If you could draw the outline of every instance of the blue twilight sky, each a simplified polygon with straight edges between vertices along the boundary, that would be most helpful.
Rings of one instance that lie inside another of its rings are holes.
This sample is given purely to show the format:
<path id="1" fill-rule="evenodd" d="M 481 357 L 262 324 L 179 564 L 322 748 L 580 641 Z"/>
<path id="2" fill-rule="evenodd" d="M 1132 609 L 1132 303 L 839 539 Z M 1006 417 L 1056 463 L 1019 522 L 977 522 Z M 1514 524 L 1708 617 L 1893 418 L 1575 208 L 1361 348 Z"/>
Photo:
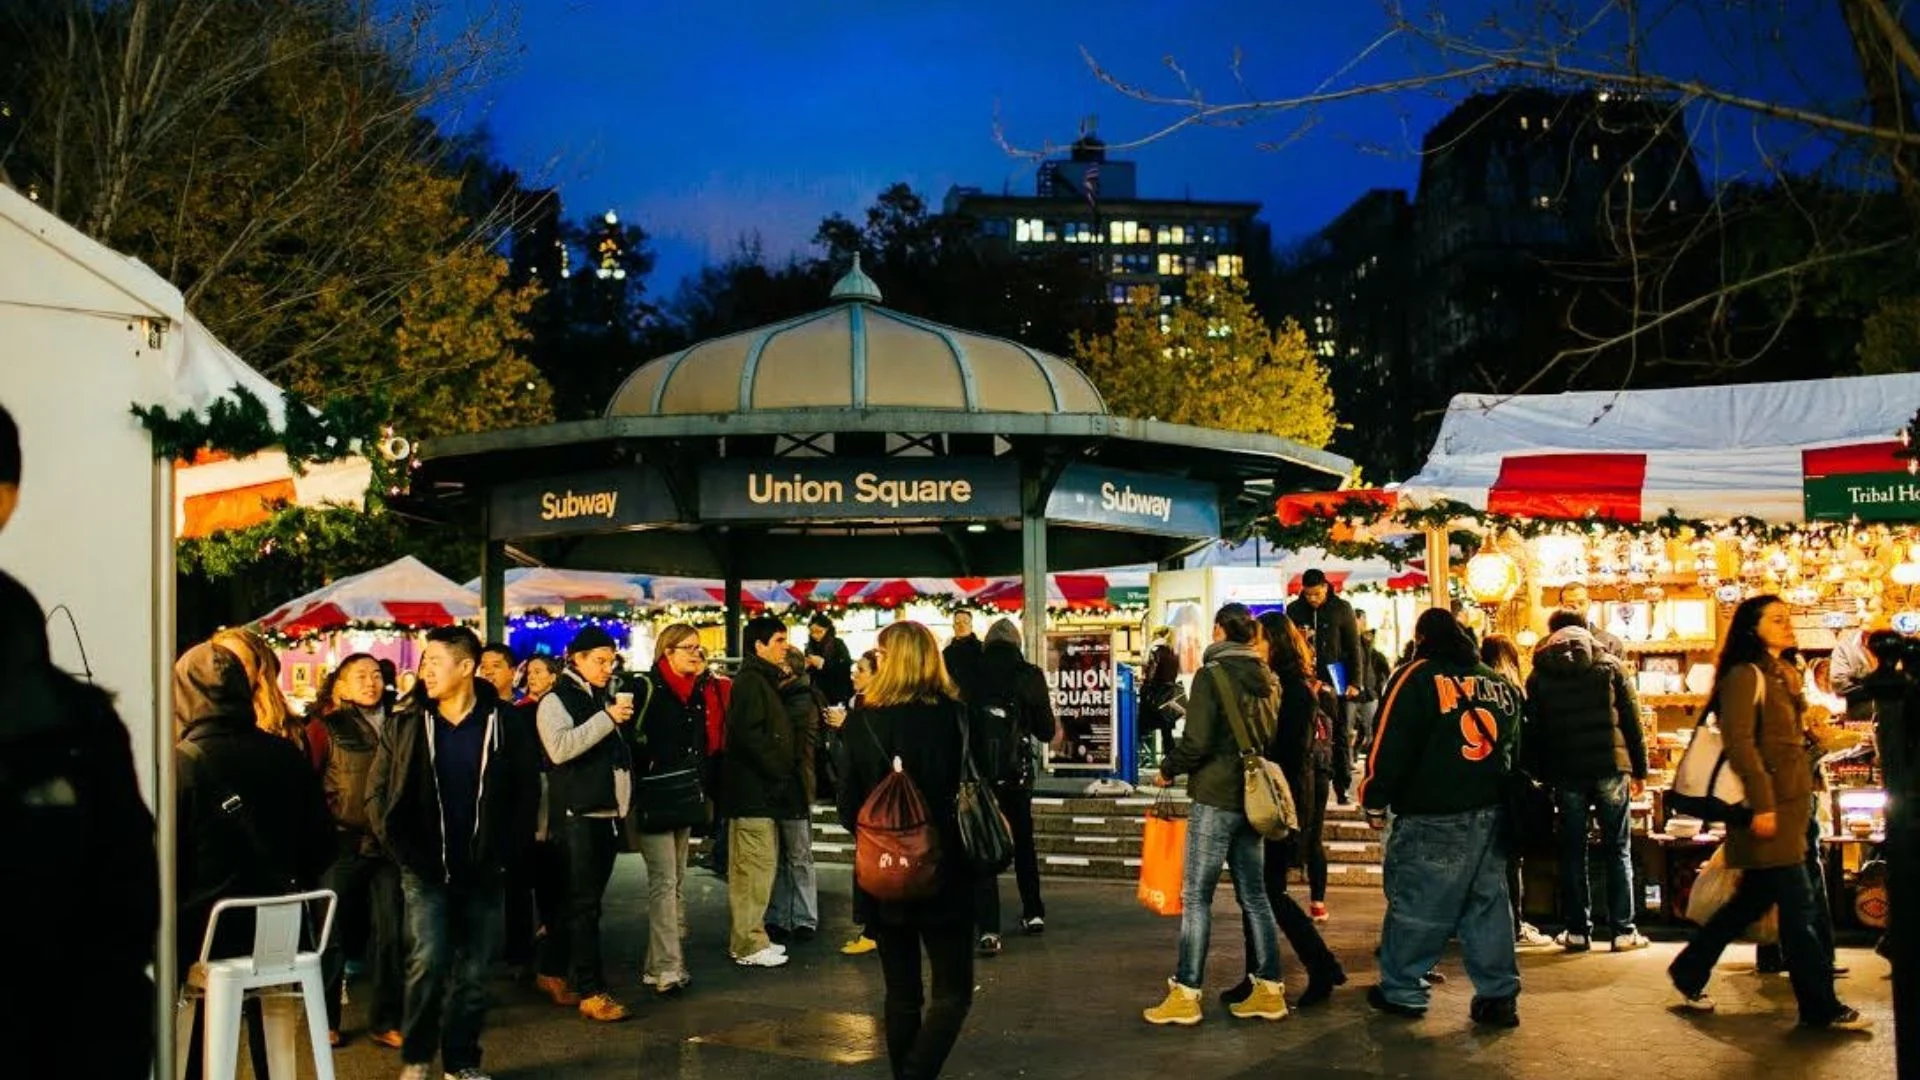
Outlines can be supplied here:
<path id="1" fill-rule="evenodd" d="M 487 127 L 501 156 L 532 183 L 558 187 L 571 219 L 613 208 L 651 233 L 660 262 L 647 291 L 670 298 L 680 278 L 729 252 L 741 235 L 757 232 L 775 257 L 804 248 L 821 218 L 836 211 L 854 216 L 889 182 L 906 180 L 936 205 L 953 183 L 1030 193 L 1033 163 L 1009 157 L 993 137 L 996 113 L 1017 145 L 1066 144 L 1090 114 L 1109 143 L 1135 138 L 1177 119 L 1178 112 L 1132 102 L 1094 77 L 1080 57 L 1082 45 L 1122 78 L 1178 93 L 1161 59 L 1169 55 L 1222 100 L 1237 96 L 1230 65 L 1238 46 L 1245 85 L 1264 98 L 1304 94 L 1331 77 L 1350 83 L 1433 70 L 1433 59 L 1403 42 L 1388 44 L 1341 74 L 1385 29 L 1383 9 L 1367 0 L 1023 0 L 520 0 L 515 54 L 501 76 L 445 118 L 459 127 Z M 1372 186 L 1414 187 L 1419 139 L 1462 91 L 1369 96 L 1325 108 L 1303 135 L 1298 114 L 1239 129 L 1189 129 L 1133 153 L 1143 196 L 1260 200 L 1279 240 L 1310 234 Z M 1790 100 L 1836 100 L 1851 60 L 1828 3 L 1777 26 L 1706 24 L 1693 12 L 1738 6 L 1674 2 L 1658 12 L 1653 63 Z M 1751 122 L 1743 116 L 1701 110 L 1695 136 L 1705 162 L 1720 177 L 1753 171 L 1759 160 Z M 1513 25 L 1545 4 L 1441 0 L 1434 6 L 1461 27 L 1485 26 L 1490 11 Z M 451 21 L 494 9 L 493 0 L 450 0 L 442 17 Z M 1802 134 L 1767 132 L 1779 148 Z M 1778 33 L 1791 47 L 1754 46 Z"/>

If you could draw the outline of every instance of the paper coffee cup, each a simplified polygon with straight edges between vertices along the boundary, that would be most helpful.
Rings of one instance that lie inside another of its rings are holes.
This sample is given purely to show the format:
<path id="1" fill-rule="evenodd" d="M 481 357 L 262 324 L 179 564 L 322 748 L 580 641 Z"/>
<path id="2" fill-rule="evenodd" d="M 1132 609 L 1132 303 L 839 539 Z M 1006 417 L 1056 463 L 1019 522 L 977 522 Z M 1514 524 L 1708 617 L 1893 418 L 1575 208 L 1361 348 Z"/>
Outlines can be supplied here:
<path id="1" fill-rule="evenodd" d="M 627 691 L 615 692 L 614 698 L 617 705 L 624 707 L 629 707 L 633 704 L 634 698 L 634 693 Z"/>

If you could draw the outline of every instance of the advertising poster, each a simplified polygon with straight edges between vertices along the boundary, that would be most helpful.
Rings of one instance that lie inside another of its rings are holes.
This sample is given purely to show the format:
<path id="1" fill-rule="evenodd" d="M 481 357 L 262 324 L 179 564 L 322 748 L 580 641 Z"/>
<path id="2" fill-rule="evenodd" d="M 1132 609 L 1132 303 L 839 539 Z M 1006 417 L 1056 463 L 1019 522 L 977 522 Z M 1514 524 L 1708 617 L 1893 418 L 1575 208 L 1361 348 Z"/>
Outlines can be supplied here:
<path id="1" fill-rule="evenodd" d="M 1049 748 L 1048 767 L 1055 770 L 1111 771 L 1115 766 L 1115 738 L 1117 707 L 1116 661 L 1110 632 L 1104 630 L 1081 633 L 1055 633 L 1047 635 L 1045 672 L 1060 733 Z"/>

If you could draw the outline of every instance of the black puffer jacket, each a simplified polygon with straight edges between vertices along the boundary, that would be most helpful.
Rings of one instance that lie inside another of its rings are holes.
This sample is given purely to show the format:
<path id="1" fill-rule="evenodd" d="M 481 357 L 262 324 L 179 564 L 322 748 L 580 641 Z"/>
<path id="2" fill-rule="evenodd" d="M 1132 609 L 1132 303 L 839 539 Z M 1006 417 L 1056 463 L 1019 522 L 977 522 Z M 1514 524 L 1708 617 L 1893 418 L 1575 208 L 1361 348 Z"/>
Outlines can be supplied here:
<path id="1" fill-rule="evenodd" d="M 1568 626 L 1549 637 L 1535 655 L 1533 672 L 1527 683 L 1526 718 L 1521 742 L 1528 772 L 1546 783 L 1584 783 L 1622 774 L 1645 778 L 1647 765 L 1635 691 L 1624 665 L 1605 653 L 1586 629 Z"/>

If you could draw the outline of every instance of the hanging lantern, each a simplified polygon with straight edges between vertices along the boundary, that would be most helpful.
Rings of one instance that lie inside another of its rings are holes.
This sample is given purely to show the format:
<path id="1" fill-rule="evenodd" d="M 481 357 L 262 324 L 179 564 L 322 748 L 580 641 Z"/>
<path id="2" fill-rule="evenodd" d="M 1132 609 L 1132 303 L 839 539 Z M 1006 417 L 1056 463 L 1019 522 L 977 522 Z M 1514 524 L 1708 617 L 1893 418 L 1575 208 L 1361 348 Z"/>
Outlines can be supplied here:
<path id="1" fill-rule="evenodd" d="M 1511 558 L 1498 552 L 1481 551 L 1468 561 L 1465 568 L 1465 582 L 1469 597 L 1484 608 L 1504 604 L 1516 594 L 1521 584 L 1520 566 Z"/>

